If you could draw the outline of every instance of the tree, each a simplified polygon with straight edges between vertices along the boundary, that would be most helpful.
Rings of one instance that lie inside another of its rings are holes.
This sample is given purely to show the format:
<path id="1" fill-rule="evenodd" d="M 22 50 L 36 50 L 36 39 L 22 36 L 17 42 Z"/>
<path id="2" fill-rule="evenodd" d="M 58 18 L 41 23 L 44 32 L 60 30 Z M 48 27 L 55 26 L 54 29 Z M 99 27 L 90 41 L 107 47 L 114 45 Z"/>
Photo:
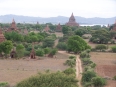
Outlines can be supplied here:
<path id="1" fill-rule="evenodd" d="M 108 31 L 105 29 L 99 29 L 101 30 L 96 30 L 96 31 L 92 33 L 92 39 L 91 37 L 90 41 L 95 43 L 104 44 L 108 43 L 108 40 L 109 42 L 111 38 L 110 35 L 109 31 Z"/>
<path id="2" fill-rule="evenodd" d="M 61 72 L 58 72 L 54 73 L 50 73 L 40 74 L 29 78 L 20 82 L 15 86 L 17 87 L 78 87 L 77 82 L 78 82 L 75 78 L 74 76 L 67 75 Z"/>
<path id="3" fill-rule="evenodd" d="M 81 38 L 82 36 L 83 35 L 85 34 L 89 32 L 88 31 L 87 29 L 83 29 L 82 27 L 82 29 L 80 28 L 76 30 L 75 33 L 75 34 L 80 36 Z"/>
<path id="4" fill-rule="evenodd" d="M 67 44 L 64 42 L 60 42 L 57 44 L 57 48 L 61 50 L 67 50 Z"/>
<path id="5" fill-rule="evenodd" d="M 94 86 L 95 87 L 102 87 L 106 84 L 106 80 L 102 78 L 97 76 L 98 77 L 94 77 L 92 78 L 92 82 Z"/>
<path id="6" fill-rule="evenodd" d="M 23 57 L 24 56 L 25 48 L 23 45 L 24 44 L 19 44 L 16 46 L 17 56 L 19 57 Z"/>
<path id="7" fill-rule="evenodd" d="M 43 47 L 53 47 L 54 45 L 54 39 L 50 38 L 45 38 L 43 42 Z"/>
<path id="8" fill-rule="evenodd" d="M 68 51 L 70 52 L 71 51 L 75 53 L 77 53 L 87 49 L 91 47 L 89 46 L 88 46 L 86 42 L 79 36 L 77 35 L 73 35 L 75 36 L 71 36 L 68 40 L 67 43 Z"/>
<path id="9" fill-rule="evenodd" d="M 36 51 L 36 55 L 39 56 L 44 56 L 44 50 L 43 49 L 39 49 Z"/>
<path id="10" fill-rule="evenodd" d="M 72 29 L 68 26 L 63 26 L 62 29 L 63 34 L 68 34 L 68 32 Z"/>
<path id="11" fill-rule="evenodd" d="M 46 47 L 45 49 L 44 47 L 44 53 L 45 55 L 49 53 L 50 52 L 50 48 Z"/>
<path id="12" fill-rule="evenodd" d="M 96 73 L 93 71 L 87 71 L 83 73 L 81 74 L 83 74 L 82 77 L 82 81 L 83 83 L 87 82 L 91 82 L 93 77 L 96 77 Z"/>
<path id="13" fill-rule="evenodd" d="M 7 54 L 9 54 L 13 46 L 12 41 L 9 41 L 7 40 L 5 41 L 0 44 L 1 45 L 1 49 L 3 53 L 4 52 L 7 58 Z"/>

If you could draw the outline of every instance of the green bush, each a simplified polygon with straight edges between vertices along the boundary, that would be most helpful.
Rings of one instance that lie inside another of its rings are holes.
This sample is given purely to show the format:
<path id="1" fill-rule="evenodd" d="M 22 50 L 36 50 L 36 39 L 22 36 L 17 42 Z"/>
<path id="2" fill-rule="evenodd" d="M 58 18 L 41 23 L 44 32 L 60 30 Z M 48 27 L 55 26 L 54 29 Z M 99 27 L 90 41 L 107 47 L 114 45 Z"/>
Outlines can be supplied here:
<path id="1" fill-rule="evenodd" d="M 107 46 L 103 44 L 100 44 L 96 46 L 95 49 L 101 51 L 105 51 L 107 48 Z"/>
<path id="2" fill-rule="evenodd" d="M 85 52 L 81 52 L 80 57 L 81 58 L 90 58 L 90 57 L 89 53 L 88 53 L 84 51 Z"/>
<path id="3" fill-rule="evenodd" d="M 112 51 L 116 53 L 116 46 L 112 46 L 114 47 L 111 47 Z"/>
<path id="4" fill-rule="evenodd" d="M 67 75 L 75 75 L 75 69 L 73 68 L 69 68 L 63 71 L 63 73 L 65 73 Z"/>
<path id="5" fill-rule="evenodd" d="M 57 48 L 61 50 L 67 50 L 67 44 L 64 42 L 60 42 L 57 44 Z"/>
<path id="6" fill-rule="evenodd" d="M 39 56 L 44 56 L 44 51 L 42 49 L 38 49 L 36 52 L 36 55 Z"/>
<path id="7" fill-rule="evenodd" d="M 92 63 L 93 62 L 89 59 L 91 58 L 83 58 L 82 61 L 84 65 L 87 65 Z"/>
<path id="8" fill-rule="evenodd" d="M 93 71 L 85 71 L 87 72 L 82 73 L 82 81 L 83 83 L 87 82 L 91 82 L 91 81 L 93 77 L 96 77 L 96 73 Z"/>
<path id="9" fill-rule="evenodd" d="M 116 80 L 116 76 L 114 76 L 113 79 Z"/>
<path id="10" fill-rule="evenodd" d="M 106 80 L 100 77 L 94 77 L 92 78 L 92 82 L 94 86 L 95 87 L 102 87 L 106 84 Z"/>
<path id="11" fill-rule="evenodd" d="M 50 73 L 40 74 L 29 78 L 20 82 L 15 86 L 18 87 L 78 87 L 77 82 L 79 81 L 77 80 L 76 79 L 76 78 L 69 75 L 67 75 L 61 72 L 58 72 L 54 73 Z"/>
<path id="12" fill-rule="evenodd" d="M 0 82 L 0 87 L 10 87 L 8 83 L 6 82 Z"/>

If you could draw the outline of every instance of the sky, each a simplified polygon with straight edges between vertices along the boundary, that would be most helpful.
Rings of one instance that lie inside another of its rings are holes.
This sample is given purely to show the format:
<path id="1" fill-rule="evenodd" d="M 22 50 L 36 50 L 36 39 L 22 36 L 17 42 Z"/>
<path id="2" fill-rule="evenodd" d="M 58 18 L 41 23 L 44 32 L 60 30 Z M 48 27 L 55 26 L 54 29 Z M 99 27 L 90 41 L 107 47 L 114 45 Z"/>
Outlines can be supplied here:
<path id="1" fill-rule="evenodd" d="M 29 16 L 38 17 L 51 17 L 64 16 L 69 17 L 72 13 L 73 11 L 74 16 L 79 16 L 87 18 L 96 17 L 108 18 L 112 17 L 116 17 L 116 0 L 0 0 L 0 15 L 12 14 L 17 15 Z"/>

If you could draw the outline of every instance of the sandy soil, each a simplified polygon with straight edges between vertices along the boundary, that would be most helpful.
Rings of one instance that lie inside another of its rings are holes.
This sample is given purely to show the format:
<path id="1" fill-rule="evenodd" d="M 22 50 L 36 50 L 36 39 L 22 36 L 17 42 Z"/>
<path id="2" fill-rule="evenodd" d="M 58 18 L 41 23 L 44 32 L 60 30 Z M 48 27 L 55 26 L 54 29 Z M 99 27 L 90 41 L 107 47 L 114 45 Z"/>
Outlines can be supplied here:
<path id="1" fill-rule="evenodd" d="M 104 87 L 116 87 L 116 81 L 111 80 L 116 74 L 116 53 L 104 53 L 100 52 L 102 53 L 98 52 L 91 52 L 91 60 L 97 64 L 95 71 L 99 74 L 97 75 L 99 75 L 106 78 L 107 78 L 111 79 L 106 81 L 108 82 L 107 85 Z"/>
<path id="2" fill-rule="evenodd" d="M 63 65 L 63 63 L 67 60 L 68 56 L 58 53 L 56 57 L 58 58 L 45 58 L 40 60 L 34 59 L 22 59 L 18 60 L 8 59 L 0 59 L 0 82 L 4 82 L 4 81 L 9 83 L 12 86 L 16 84 L 16 83 L 21 81 L 22 80 L 27 78 L 33 75 L 35 75 L 39 72 L 42 72 L 49 69 L 49 70 L 53 71 L 57 71 L 59 70 L 61 71 L 66 69 L 67 68 L 69 67 Z"/>

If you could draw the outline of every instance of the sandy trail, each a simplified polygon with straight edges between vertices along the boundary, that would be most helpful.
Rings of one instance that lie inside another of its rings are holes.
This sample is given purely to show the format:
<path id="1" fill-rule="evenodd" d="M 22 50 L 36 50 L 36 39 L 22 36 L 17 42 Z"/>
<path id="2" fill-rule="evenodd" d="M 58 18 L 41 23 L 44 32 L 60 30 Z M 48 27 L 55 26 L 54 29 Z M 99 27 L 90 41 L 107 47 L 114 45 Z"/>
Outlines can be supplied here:
<path id="1" fill-rule="evenodd" d="M 82 69 L 81 60 L 79 59 L 79 55 L 76 55 L 76 68 L 75 66 L 76 70 L 76 78 L 80 81 L 78 83 L 79 87 L 82 87 L 81 82 L 82 75 L 81 72 L 82 74 Z M 61 53 L 71 56 L 69 55 L 73 55 L 65 52 L 67 51 L 59 51 L 57 52 Z"/>

